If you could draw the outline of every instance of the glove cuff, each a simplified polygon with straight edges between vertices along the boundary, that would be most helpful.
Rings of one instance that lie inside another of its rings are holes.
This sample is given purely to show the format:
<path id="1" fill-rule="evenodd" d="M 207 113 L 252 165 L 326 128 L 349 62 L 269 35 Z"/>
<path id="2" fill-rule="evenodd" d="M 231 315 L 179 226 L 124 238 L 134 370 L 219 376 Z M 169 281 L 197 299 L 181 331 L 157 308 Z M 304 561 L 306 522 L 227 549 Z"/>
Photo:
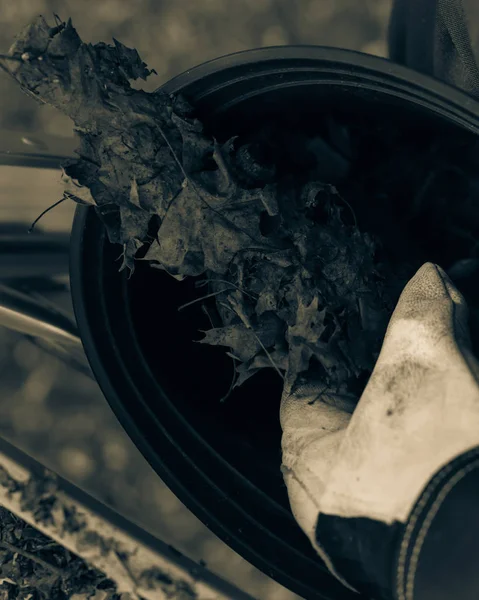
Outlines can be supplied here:
<path id="1" fill-rule="evenodd" d="M 400 543 L 397 549 L 393 571 L 394 575 L 395 600 L 426 600 L 431 597 L 437 600 L 444 600 L 455 598 L 462 600 L 473 600 L 478 597 L 479 589 L 479 514 L 478 506 L 479 494 L 479 446 L 453 460 L 433 477 L 417 502 L 410 516 Z"/>
<path id="2" fill-rule="evenodd" d="M 456 599 L 467 600 L 477 599 L 479 587 L 479 512 L 478 508 L 479 490 L 479 446 L 452 460 L 430 480 L 417 501 L 406 523 L 394 522 L 391 526 L 370 518 L 346 518 L 324 514 L 319 515 L 316 528 L 316 538 L 330 559 L 337 573 L 358 592 L 379 600 L 425 600 L 432 597 L 436 600 Z"/>

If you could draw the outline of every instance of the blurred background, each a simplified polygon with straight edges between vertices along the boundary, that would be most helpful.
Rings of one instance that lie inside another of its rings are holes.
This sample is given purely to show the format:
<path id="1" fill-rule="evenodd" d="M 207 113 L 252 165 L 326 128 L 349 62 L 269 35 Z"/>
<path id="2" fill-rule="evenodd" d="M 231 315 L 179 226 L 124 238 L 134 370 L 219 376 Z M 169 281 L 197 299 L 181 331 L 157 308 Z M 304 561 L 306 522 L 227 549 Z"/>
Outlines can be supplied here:
<path id="1" fill-rule="evenodd" d="M 228 548 L 194 517 L 157 477 L 119 425 L 96 384 L 87 377 L 75 372 L 18 335 L 0 327 L 0 435 L 54 470 L 195 560 L 204 560 L 209 568 L 260 600 L 292 600 L 298 597 L 269 579 Z M 0 54 L 7 51 L 17 33 L 40 13 L 53 25 L 55 12 L 65 21 L 70 17 L 83 41 L 112 43 L 112 37 L 138 50 L 142 59 L 158 73 L 140 86 L 151 92 L 170 78 L 200 63 L 222 55 L 256 47 L 290 44 L 314 44 L 340 47 L 386 56 L 385 36 L 392 0 L 165 0 L 7 0 L 0 0 Z M 12 220 L 24 222 L 27 226 L 46 208 L 61 198 L 60 171 L 0 166 L 0 226 Z M 39 105 L 22 93 L 16 84 L 0 71 L 0 129 L 35 135 L 39 132 L 70 138 L 74 135 L 70 120 L 49 107 Z M 45 231 L 69 232 L 75 207 L 65 202 L 47 214 L 40 223 Z M 67 296 L 63 305 L 71 310 Z"/>

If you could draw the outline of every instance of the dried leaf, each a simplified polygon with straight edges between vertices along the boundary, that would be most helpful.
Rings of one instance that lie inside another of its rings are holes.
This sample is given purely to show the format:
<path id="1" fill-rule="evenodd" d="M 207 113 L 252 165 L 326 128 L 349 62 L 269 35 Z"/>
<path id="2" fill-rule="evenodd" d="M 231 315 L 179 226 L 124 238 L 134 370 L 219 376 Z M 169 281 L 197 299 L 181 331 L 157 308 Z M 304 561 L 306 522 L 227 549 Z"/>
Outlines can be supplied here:
<path id="1" fill-rule="evenodd" d="M 101 590 L 105 591 L 104 600 L 112 600 L 117 596 L 115 584 L 102 573 L 88 566 L 83 560 L 69 553 L 65 548 L 49 539 L 38 530 L 26 524 L 4 508 L 0 508 L 1 526 L 0 553 L 0 598 L 7 600 L 51 600 L 55 598 L 69 598 L 77 595 L 83 597 L 92 597 Z M 41 494 L 36 501 L 38 506 L 42 499 Z"/>
<path id="2" fill-rule="evenodd" d="M 136 49 L 130 49 L 114 38 L 112 38 L 116 49 L 116 54 L 113 59 L 125 75 L 126 78 L 135 80 L 139 78 L 146 80 L 149 75 L 154 72 L 147 69 L 146 64 L 142 62 Z M 110 48 L 107 49 L 113 54 Z"/>
<path id="3" fill-rule="evenodd" d="M 237 366 L 236 371 L 238 376 L 234 385 L 235 388 L 239 387 L 246 381 L 263 369 L 272 367 L 271 360 L 282 371 L 286 371 L 288 367 L 288 352 L 284 350 L 278 350 L 276 349 L 271 352 L 269 358 L 265 353 L 257 354 L 246 362 L 244 362 Z"/>
<path id="4" fill-rule="evenodd" d="M 255 356 L 262 348 L 257 338 L 252 330 L 247 328 L 241 323 L 220 328 L 212 329 L 204 332 L 205 336 L 199 343 L 224 346 L 230 347 L 235 355 L 243 362 L 247 361 Z"/>
<path id="5" fill-rule="evenodd" d="M 96 206 L 94 198 L 92 196 L 89 188 L 81 185 L 78 181 L 67 175 L 64 169 L 62 167 L 62 175 L 61 179 L 64 184 L 64 189 L 66 193 L 70 196 L 74 197 L 76 202 L 80 204 Z"/>
<path id="6" fill-rule="evenodd" d="M 278 307 L 278 303 L 276 294 L 276 290 L 269 288 L 264 288 L 261 292 L 257 301 L 255 310 L 258 316 L 260 316 L 264 313 L 270 311 L 276 311 Z"/>
<path id="7" fill-rule="evenodd" d="M 220 274 L 225 273 L 234 255 L 249 244 L 261 249 L 264 243 L 259 228 L 259 219 L 262 190 L 254 190 L 249 193 L 252 203 L 237 210 L 232 206 L 225 206 L 229 198 L 219 197 L 186 181 L 184 186 L 178 196 L 172 202 L 161 224 L 158 234 L 161 243 L 152 245 L 145 257 L 148 260 L 156 261 L 170 273 L 180 273 L 192 276 L 201 274 L 207 270 Z"/>
<path id="8" fill-rule="evenodd" d="M 303 304 L 303 298 L 298 298 L 298 307 L 295 325 L 288 328 L 287 339 L 290 348 L 289 357 L 288 370 L 286 379 L 290 387 L 294 384 L 299 374 L 307 370 L 309 367 L 310 360 L 314 353 L 312 345 L 316 344 L 325 328 L 324 323 L 325 311 L 318 312 L 318 298 L 316 295 L 309 305 Z"/>
<path id="9" fill-rule="evenodd" d="M 129 200 L 131 204 L 135 205 L 138 208 L 142 208 L 140 204 L 139 193 L 138 188 L 137 181 L 135 177 L 133 177 L 131 184 Z"/>
<path id="10" fill-rule="evenodd" d="M 330 183 L 347 176 L 353 152 L 348 132 L 339 124 L 330 122 L 330 140 L 269 125 L 258 131 L 221 142 L 208 135 L 187 98 L 132 89 L 129 80 L 148 77 L 151 73 L 135 51 L 114 40 L 114 44 L 84 44 L 69 21 L 51 29 L 40 16 L 19 36 L 9 53 L 27 58 L 15 62 L 11 73 L 22 88 L 39 100 L 52 105 L 72 118 L 80 140 L 78 159 L 65 161 L 64 182 L 76 202 L 92 204 L 105 226 L 110 241 L 122 245 L 121 268 L 133 273 L 138 249 L 146 250 L 143 260 L 180 280 L 205 273 L 208 279 L 231 283 L 231 289 L 214 297 L 223 326 L 211 329 L 199 343 L 224 346 L 239 360 L 237 386 L 262 369 L 274 367 L 290 388 L 307 372 L 314 370 L 332 393 L 346 393 L 352 380 L 371 365 L 395 296 L 389 263 L 375 264 L 376 240 L 359 229 L 355 211 Z M 150 232 L 154 224 L 157 235 L 153 242 Z M 385 275 L 373 282 L 372 273 Z"/>
<path id="11" fill-rule="evenodd" d="M 232 324 L 225 327 L 212 329 L 204 332 L 206 336 L 198 343 L 205 343 L 213 345 L 229 346 L 233 354 L 243 362 L 248 361 L 266 348 L 267 349 L 271 348 L 284 336 L 284 330 L 281 322 L 274 313 L 268 313 L 255 325 L 254 329 L 248 327 L 241 321 Z"/>

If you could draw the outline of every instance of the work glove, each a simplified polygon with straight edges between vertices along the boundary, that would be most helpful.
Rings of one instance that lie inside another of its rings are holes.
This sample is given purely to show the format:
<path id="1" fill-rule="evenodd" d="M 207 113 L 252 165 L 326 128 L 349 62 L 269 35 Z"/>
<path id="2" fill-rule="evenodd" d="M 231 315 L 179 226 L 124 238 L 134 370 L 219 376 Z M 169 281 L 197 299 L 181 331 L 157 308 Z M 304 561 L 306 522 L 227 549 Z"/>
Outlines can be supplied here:
<path id="1" fill-rule="evenodd" d="M 294 517 L 313 545 L 331 573 L 352 591 L 371 594 L 375 598 L 416 598 L 411 591 L 400 590 L 392 569 L 404 570 L 405 558 L 397 555 L 400 542 L 409 529 L 412 515 L 429 482 L 454 459 L 479 447 L 479 366 L 471 351 L 466 302 L 443 269 L 433 263 L 425 263 L 406 285 L 390 321 L 375 368 L 358 403 L 330 394 L 321 393 L 321 382 L 311 381 L 295 390 L 293 394 L 283 393 L 280 414 L 282 430 L 282 470 Z"/>

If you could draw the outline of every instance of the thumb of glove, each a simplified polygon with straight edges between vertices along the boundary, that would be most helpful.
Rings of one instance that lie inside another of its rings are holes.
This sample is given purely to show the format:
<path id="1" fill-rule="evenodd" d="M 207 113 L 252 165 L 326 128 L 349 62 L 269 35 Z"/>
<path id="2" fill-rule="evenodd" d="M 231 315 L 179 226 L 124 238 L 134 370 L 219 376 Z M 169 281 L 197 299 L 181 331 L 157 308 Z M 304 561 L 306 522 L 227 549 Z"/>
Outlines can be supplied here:
<path id="1" fill-rule="evenodd" d="M 479 406 L 478 363 L 471 353 L 467 324 L 468 310 L 464 299 L 442 268 L 427 262 L 406 286 L 391 319 L 376 366 L 341 441 L 321 499 L 321 511 L 326 514 L 372 518 L 390 525 L 395 521 L 405 523 L 419 495 L 433 475 L 457 456 L 479 445 Z"/>

